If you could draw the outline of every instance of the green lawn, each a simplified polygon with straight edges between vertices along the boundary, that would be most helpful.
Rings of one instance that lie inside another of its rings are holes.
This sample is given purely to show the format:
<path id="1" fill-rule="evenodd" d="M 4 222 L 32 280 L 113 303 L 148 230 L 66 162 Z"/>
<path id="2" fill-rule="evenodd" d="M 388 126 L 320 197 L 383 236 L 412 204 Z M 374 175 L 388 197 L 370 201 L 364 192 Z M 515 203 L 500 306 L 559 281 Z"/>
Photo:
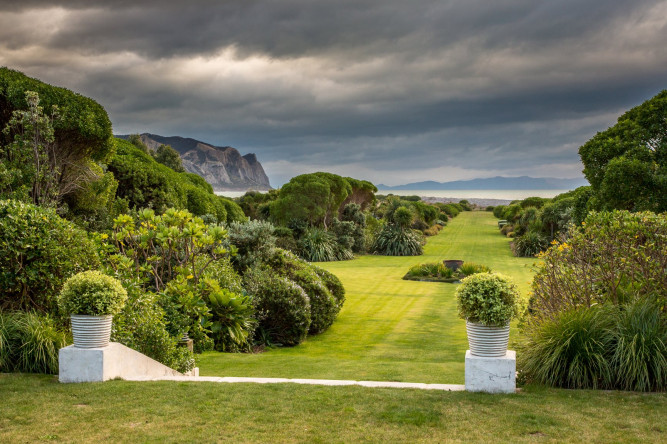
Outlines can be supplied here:
<path id="1" fill-rule="evenodd" d="M 531 387 L 517 394 L 497 395 L 401 389 L 307 386 L 291 384 L 236 384 L 114 381 L 88 384 L 59 384 L 54 376 L 0 375 L 0 443 L 62 442 L 157 442 L 191 443 L 225 442 L 242 443 L 403 442 L 408 443 L 431 442 L 508 442 L 658 443 L 667 440 L 667 427 L 664 420 L 667 409 L 667 397 L 663 394 L 640 394 L 621 392 L 550 390 Z"/>
<path id="2" fill-rule="evenodd" d="M 535 260 L 513 257 L 508 246 L 509 240 L 499 234 L 495 218 L 488 212 L 463 212 L 436 236 L 429 238 L 423 256 L 408 257 L 363 256 L 354 260 L 318 264 L 334 273 L 342 280 L 347 292 L 345 305 L 334 325 L 325 333 L 312 337 L 298 347 L 269 350 L 259 354 L 224 354 L 212 352 L 202 355 L 199 364 L 201 375 L 343 379 L 462 384 L 464 380 L 464 357 L 467 346 L 464 321 L 458 319 L 454 296 L 455 284 L 428 282 L 404 281 L 402 277 L 412 265 L 423 262 L 433 262 L 445 259 L 460 259 L 488 265 L 494 270 L 511 275 L 526 294 L 531 278 L 530 266 Z"/>

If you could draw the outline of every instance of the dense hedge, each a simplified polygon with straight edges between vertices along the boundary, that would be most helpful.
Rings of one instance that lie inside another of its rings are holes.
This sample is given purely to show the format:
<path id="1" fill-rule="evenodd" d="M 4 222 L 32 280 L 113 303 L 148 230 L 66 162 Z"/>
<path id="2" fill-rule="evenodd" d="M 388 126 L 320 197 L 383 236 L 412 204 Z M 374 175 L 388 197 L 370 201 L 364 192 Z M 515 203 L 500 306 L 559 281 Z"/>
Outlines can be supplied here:
<path id="1" fill-rule="evenodd" d="M 95 248 L 85 232 L 57 215 L 55 211 L 20 202 L 11 201 L 0 201 L 0 307 L 4 308 L 56 312 L 56 297 L 66 279 L 77 272 L 93 269 L 99 265 Z"/>
<path id="2" fill-rule="evenodd" d="M 102 161 L 112 155 L 114 148 L 111 123 L 106 112 L 103 107 L 93 100 L 64 88 L 53 86 L 27 76 L 19 72 L 2 67 L 0 71 L 0 128 L 4 128 L 7 124 L 13 111 L 28 108 L 25 95 L 26 91 L 33 91 L 39 93 L 40 105 L 46 110 L 51 109 L 52 105 L 58 105 L 61 118 L 54 123 L 56 145 L 62 150 L 74 155 L 75 158 L 91 157 L 94 161 Z M 0 144 L 7 144 L 6 136 L 0 133 Z"/>

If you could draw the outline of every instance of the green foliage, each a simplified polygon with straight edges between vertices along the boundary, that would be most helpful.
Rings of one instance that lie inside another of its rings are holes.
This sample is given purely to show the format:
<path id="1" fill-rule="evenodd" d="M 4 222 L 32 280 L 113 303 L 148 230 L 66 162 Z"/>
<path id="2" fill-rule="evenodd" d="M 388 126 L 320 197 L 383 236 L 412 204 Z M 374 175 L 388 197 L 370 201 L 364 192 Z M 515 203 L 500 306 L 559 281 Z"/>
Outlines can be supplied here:
<path id="1" fill-rule="evenodd" d="M 614 352 L 611 358 L 611 362 L 614 369 L 616 387 L 623 390 L 646 391 L 664 391 L 667 387 L 667 325 L 664 311 L 651 299 L 644 299 L 627 305 L 618 310 L 614 332 L 615 336 Z"/>
<path id="2" fill-rule="evenodd" d="M 250 296 L 234 293 L 226 289 L 221 288 L 216 281 L 207 281 L 210 288 L 207 303 L 211 310 L 211 330 L 216 350 L 229 352 L 242 350 L 247 351 L 250 347 L 252 333 L 255 328 L 254 310 Z"/>
<path id="3" fill-rule="evenodd" d="M 63 160 L 56 155 L 56 151 L 53 124 L 58 117 L 58 109 L 55 105 L 50 115 L 45 115 L 43 109 L 39 104 L 39 95 L 33 91 L 26 91 L 27 110 L 14 110 L 11 118 L 2 132 L 11 142 L 4 147 L 0 146 L 0 192 L 4 197 L 25 200 L 28 196 L 31 203 L 44 206 L 55 207 L 59 202 L 63 194 L 60 188 L 59 179 L 63 169 Z"/>
<path id="4" fill-rule="evenodd" d="M 272 270 L 281 276 L 286 277 L 298 285 L 304 290 L 310 301 L 311 319 L 311 324 L 309 328 L 309 334 L 317 334 L 322 332 L 329 328 L 333 323 L 341 307 L 317 273 L 310 264 L 298 258 L 292 253 L 282 250 L 276 250 L 273 256 L 268 263 Z"/>
<path id="5" fill-rule="evenodd" d="M 527 380 L 553 386 L 571 388 L 608 388 L 639 391 L 660 391 L 665 389 L 667 369 L 667 326 L 664 321 L 664 314 L 653 299 L 643 299 L 619 306 L 611 304 L 598 305 L 568 309 L 538 323 L 529 324 L 524 330 L 525 340 L 520 346 L 518 366 Z"/>
<path id="6" fill-rule="evenodd" d="M 366 244 L 364 231 L 366 227 L 366 216 L 362 210 L 360 205 L 356 203 L 350 203 L 345 205 L 341 213 L 340 221 L 353 223 L 353 227 L 348 234 L 353 238 L 354 242 L 351 248 L 353 252 L 362 253 L 366 251 Z"/>
<path id="7" fill-rule="evenodd" d="M 441 204 L 437 204 L 438 208 L 440 209 L 442 213 L 446 214 L 449 218 L 453 218 L 457 216 L 462 210 L 454 204 L 447 204 L 439 203 Z"/>
<path id="8" fill-rule="evenodd" d="M 516 256 L 525 257 L 532 257 L 547 249 L 549 245 L 548 239 L 540 233 L 535 231 L 528 231 L 516 238 L 513 244 L 513 249 Z"/>
<path id="9" fill-rule="evenodd" d="M 89 167 L 92 177 L 88 182 L 81 184 L 80 188 L 64 197 L 64 205 L 67 209 L 65 217 L 89 231 L 105 231 L 111 229 L 113 220 L 117 216 L 129 210 L 127 203 L 124 199 L 116 199 L 118 183 L 111 172 L 105 171 L 98 164 L 90 163 Z"/>
<path id="10" fill-rule="evenodd" d="M 156 215 L 154 211 L 146 209 L 139 212 L 135 218 L 129 215 L 119 216 L 114 222 L 114 230 L 112 236 L 105 241 L 107 248 L 105 252 L 111 264 L 117 267 L 122 265 L 124 258 L 128 259 L 146 282 L 150 282 L 151 288 L 161 291 L 169 281 L 177 275 L 191 275 L 196 283 L 204 270 L 197 258 L 207 256 L 214 260 L 227 257 L 229 253 L 223 244 L 227 237 L 227 233 L 222 227 L 214 225 L 206 226 L 200 218 L 195 217 L 186 210 L 176 210 L 172 208 L 167 210 L 163 215 Z"/>
<path id="11" fill-rule="evenodd" d="M 317 172 L 319 173 L 306 174 L 294 177 L 281 188 L 278 199 L 271 205 L 271 218 L 284 226 L 290 219 L 297 219 L 305 221 L 312 226 L 327 226 L 338 213 L 340 206 L 351 193 L 352 189 L 349 183 L 343 177 L 329 173 Z"/>
<path id="12" fill-rule="evenodd" d="M 584 167 L 584 174 L 591 185 L 596 206 L 603 210 L 620 209 L 635 211 L 651 211 L 662 212 L 667 210 L 667 91 L 662 91 L 658 95 L 620 116 L 616 125 L 596 135 L 580 147 L 579 151 Z"/>
<path id="13" fill-rule="evenodd" d="M 66 279 L 77 272 L 97 267 L 99 263 L 92 243 L 84 232 L 69 222 L 56 215 L 55 211 L 38 207 L 33 205 L 10 200 L 0 202 L 0 307 L 8 309 L 25 310 L 35 310 L 56 313 L 56 297 Z"/>
<path id="14" fill-rule="evenodd" d="M 412 223 L 414 216 L 412 212 L 409 208 L 404 207 L 399 207 L 393 213 L 392 222 L 401 228 L 404 229 L 408 228 Z"/>
<path id="15" fill-rule="evenodd" d="M 181 173 L 185 172 L 179 153 L 174 149 L 168 145 L 161 144 L 155 151 L 152 155 L 157 162 L 166 166 L 177 172 Z"/>
<path id="16" fill-rule="evenodd" d="M 353 256 L 350 250 L 343 250 L 337 242 L 333 234 L 322 229 L 318 228 L 308 228 L 298 242 L 299 252 L 300 256 L 309 261 L 314 262 L 319 262 L 352 259 Z M 339 253 L 343 253 L 342 257 Z"/>
<path id="17" fill-rule="evenodd" d="M 271 190 L 265 193 L 254 191 L 248 191 L 242 196 L 236 199 L 237 203 L 245 214 L 251 219 L 267 220 L 270 215 L 269 213 L 270 209 L 270 203 L 277 199 L 279 195 L 279 190 Z"/>
<path id="18" fill-rule="evenodd" d="M 424 277 L 440 279 L 448 279 L 453 278 L 454 272 L 451 268 L 446 267 L 442 262 L 432 263 L 416 264 L 409 269 L 407 276 L 416 278 L 420 277 Z"/>
<path id="19" fill-rule="evenodd" d="M 298 345 L 305 339 L 311 324 L 311 311 L 309 298 L 301 287 L 287 278 L 280 276 L 275 272 L 265 267 L 255 267 L 247 272 L 244 276 L 244 284 L 247 290 L 252 296 L 259 324 L 259 328 L 263 330 L 273 344 L 280 344 L 286 346 Z"/>
<path id="20" fill-rule="evenodd" d="M 468 321 L 490 326 L 504 326 L 513 318 L 517 317 L 521 312 L 521 299 L 517 287 L 509 277 L 494 273 L 478 273 L 467 277 L 461 281 L 461 285 L 456 289 L 456 295 L 460 317 Z"/>
<path id="21" fill-rule="evenodd" d="M 147 154 L 151 153 L 148 147 L 145 143 L 144 143 L 139 134 L 131 134 L 128 138 L 127 140 L 136 147 L 144 153 Z"/>
<path id="22" fill-rule="evenodd" d="M 464 262 L 459 269 L 460 272 L 466 276 L 469 276 L 478 273 L 488 273 L 491 271 L 489 267 L 485 265 L 468 262 Z"/>
<path id="23" fill-rule="evenodd" d="M 613 371 L 609 357 L 609 351 L 614 346 L 613 321 L 607 308 L 599 306 L 593 308 L 582 308 L 566 310 L 524 332 L 525 338 L 517 353 L 519 371 L 527 380 L 557 387 L 572 388 L 608 388 L 612 387 Z"/>
<path id="24" fill-rule="evenodd" d="M 498 205 L 493 208 L 493 213 L 494 217 L 499 218 L 497 219 L 502 219 L 502 217 L 506 208 L 506 206 L 504 205 Z"/>
<path id="25" fill-rule="evenodd" d="M 17 372 L 58 374 L 58 355 L 59 349 L 65 347 L 68 343 L 68 335 L 58 327 L 51 317 L 33 312 L 6 312 L 0 311 L 0 373 Z"/>
<path id="26" fill-rule="evenodd" d="M 270 222 L 264 221 L 252 220 L 244 223 L 236 222 L 232 223 L 229 227 L 229 241 L 237 249 L 237 254 L 232 258 L 232 262 L 238 271 L 243 272 L 248 268 L 265 261 L 269 259 L 274 252 L 276 239 L 274 235 L 274 227 Z"/>
<path id="27" fill-rule="evenodd" d="M 310 263 L 310 268 L 318 275 L 322 282 L 328 289 L 335 300 L 339 311 L 342 307 L 345 301 L 345 289 L 342 283 L 338 277 L 332 273 L 324 269 L 311 264 Z"/>
<path id="28" fill-rule="evenodd" d="M 378 235 L 372 247 L 372 253 L 390 256 L 412 256 L 421 255 L 423 252 L 421 239 L 415 232 L 410 229 L 404 229 L 391 225 L 386 225 Z"/>
<path id="29" fill-rule="evenodd" d="M 54 122 L 54 143 L 60 153 L 66 154 L 68 161 L 78 163 L 85 160 L 104 161 L 113 153 L 114 146 L 112 136 L 111 122 L 102 106 L 90 99 L 66 89 L 52 86 L 35 79 L 30 78 L 19 72 L 5 68 L 0 68 L 0 127 L 4 128 L 9 121 L 14 110 L 26 109 L 28 105 L 26 101 L 26 91 L 35 91 L 39 96 L 41 105 L 46 109 L 51 109 L 55 105 L 59 108 L 60 118 Z M 11 142 L 5 139 L 0 145 Z"/>
<path id="30" fill-rule="evenodd" d="M 95 316 L 114 315 L 120 312 L 127 298 L 127 293 L 119 281 L 98 271 L 85 271 L 72 276 L 66 281 L 58 298 L 58 304 L 62 313 L 66 315 L 90 315 Z"/>
<path id="31" fill-rule="evenodd" d="M 177 346 L 180 336 L 173 336 L 168 333 L 165 313 L 156 294 L 143 291 L 139 282 L 129 273 L 125 272 L 118 275 L 128 292 L 128 299 L 122 311 L 113 319 L 111 339 L 148 356 L 167 366 L 182 372 L 190 371 L 195 366 L 194 355 L 186 348 Z"/>
<path id="32" fill-rule="evenodd" d="M 543 254 L 532 284 L 531 308 L 534 317 L 550 316 L 564 310 L 609 302 L 617 305 L 658 295 L 660 305 L 664 308 L 667 304 L 664 290 L 667 286 L 667 254 L 667 214 L 635 213 L 624 211 L 591 213 L 579 230 L 575 230 L 566 242 L 556 243 Z"/>

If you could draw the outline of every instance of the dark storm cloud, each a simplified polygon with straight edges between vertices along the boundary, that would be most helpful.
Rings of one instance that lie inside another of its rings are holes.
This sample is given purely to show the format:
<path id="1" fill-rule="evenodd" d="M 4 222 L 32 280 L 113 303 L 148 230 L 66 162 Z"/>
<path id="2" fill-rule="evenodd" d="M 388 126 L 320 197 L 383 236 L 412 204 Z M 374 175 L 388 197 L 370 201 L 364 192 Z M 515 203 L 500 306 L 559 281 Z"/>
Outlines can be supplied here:
<path id="1" fill-rule="evenodd" d="M 276 185 L 293 174 L 309 169 L 354 170 L 376 181 L 422 180 L 425 169 L 448 171 L 460 178 L 501 173 L 553 172 L 566 176 L 579 175 L 577 147 L 598 130 L 606 129 L 621 111 L 648 98 L 667 86 L 667 5 L 665 1 L 556 0 L 473 1 L 311 0 L 178 2 L 172 1 L 45 2 L 25 0 L 0 2 L 0 63 L 93 97 L 107 108 L 117 133 L 148 131 L 168 135 L 183 135 L 259 153 L 259 160 L 275 167 L 267 171 Z"/>

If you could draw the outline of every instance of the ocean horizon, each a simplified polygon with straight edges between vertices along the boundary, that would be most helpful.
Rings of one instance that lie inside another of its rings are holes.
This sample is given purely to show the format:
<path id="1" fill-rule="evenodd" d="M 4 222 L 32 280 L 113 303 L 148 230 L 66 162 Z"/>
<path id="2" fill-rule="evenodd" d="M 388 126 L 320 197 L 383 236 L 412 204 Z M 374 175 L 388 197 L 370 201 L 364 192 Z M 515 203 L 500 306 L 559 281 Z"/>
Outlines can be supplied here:
<path id="1" fill-rule="evenodd" d="M 571 190 L 553 190 L 502 190 L 492 189 L 490 190 L 380 190 L 375 194 L 382 195 L 386 195 L 391 194 L 399 196 L 410 196 L 415 195 L 423 197 L 445 198 L 458 199 L 480 199 L 513 200 L 521 200 L 530 197 L 536 197 L 551 198 L 557 195 Z M 232 198 L 243 196 L 246 191 L 215 191 L 216 195 Z"/>

